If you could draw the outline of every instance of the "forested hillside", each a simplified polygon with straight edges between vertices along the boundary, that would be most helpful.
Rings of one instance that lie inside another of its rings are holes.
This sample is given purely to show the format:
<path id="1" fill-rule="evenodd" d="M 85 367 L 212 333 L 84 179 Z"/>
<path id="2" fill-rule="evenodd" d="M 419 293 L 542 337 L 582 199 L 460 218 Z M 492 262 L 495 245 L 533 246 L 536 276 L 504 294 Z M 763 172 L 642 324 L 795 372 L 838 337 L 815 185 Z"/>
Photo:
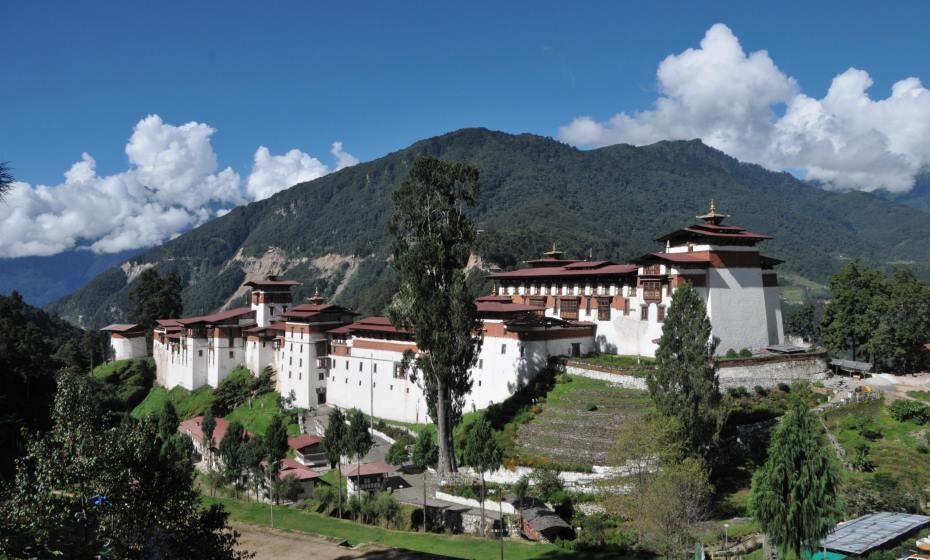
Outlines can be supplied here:
<path id="1" fill-rule="evenodd" d="M 833 193 L 814 188 L 785 173 L 770 172 L 757 165 L 744 164 L 697 141 L 662 142 L 641 148 L 621 144 L 586 152 L 535 134 L 512 135 L 480 129 L 466 129 L 419 142 L 405 149 L 289 189 L 269 199 L 243 207 L 132 259 L 133 266 L 111 268 L 74 294 L 49 307 L 77 324 L 96 327 L 125 318 L 130 283 L 145 266 L 179 273 L 184 281 L 185 313 L 201 313 L 234 303 L 245 293 L 239 289 L 245 279 L 275 273 L 303 282 L 297 294 L 304 297 L 317 288 L 337 301 L 367 312 L 378 312 L 393 293 L 395 282 L 385 263 L 390 239 L 385 226 L 393 210 L 389 194 L 406 175 L 415 156 L 422 154 L 470 162 L 480 169 L 482 190 L 474 215 L 480 229 L 478 253 L 486 261 L 508 268 L 527 258 L 537 256 L 554 242 L 571 255 L 624 260 L 658 248 L 654 238 L 693 221 L 713 197 L 721 210 L 734 215 L 729 222 L 773 235 L 763 250 L 786 261 L 780 269 L 784 277 L 799 284 L 820 285 L 842 264 L 854 256 L 876 265 L 905 262 L 930 279 L 930 221 L 923 212 L 864 193 Z"/>

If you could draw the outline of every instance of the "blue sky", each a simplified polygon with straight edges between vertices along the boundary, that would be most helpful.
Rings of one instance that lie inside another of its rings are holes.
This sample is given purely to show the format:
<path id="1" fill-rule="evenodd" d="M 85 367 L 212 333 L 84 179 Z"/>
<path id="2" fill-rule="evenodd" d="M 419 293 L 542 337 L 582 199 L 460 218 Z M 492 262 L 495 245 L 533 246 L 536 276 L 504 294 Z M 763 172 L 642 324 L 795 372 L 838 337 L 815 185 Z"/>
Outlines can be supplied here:
<path id="1" fill-rule="evenodd" d="M 875 149 L 868 130 L 830 131 L 832 149 L 798 137 L 796 128 L 774 140 L 745 137 L 755 121 L 721 124 L 727 117 L 706 112 L 712 123 L 700 122 L 713 91 L 687 98 L 715 59 L 714 50 L 701 60 L 683 57 L 678 67 L 694 67 L 699 75 L 684 81 L 678 110 L 616 123 L 609 120 L 616 114 L 652 110 L 663 91 L 656 70 L 665 58 L 698 47 L 715 22 L 727 25 L 720 41 L 750 53 L 766 49 L 775 69 L 768 74 L 783 90 L 761 105 L 746 104 L 768 129 L 783 131 L 777 120 L 798 93 L 821 101 L 834 79 L 851 67 L 864 70 L 874 83 L 867 93 L 873 98 L 887 98 L 894 83 L 909 77 L 930 81 L 930 2 L 814 2 L 798 3 L 710 2 L 498 2 L 345 2 L 159 2 L 5 2 L 0 5 L 0 61 L 4 70 L 0 90 L 0 159 L 11 162 L 17 178 L 31 185 L 63 183 L 63 174 L 87 152 L 94 158 L 96 178 L 127 170 L 126 145 L 139 120 L 156 113 L 167 126 L 201 121 L 216 130 L 208 137 L 220 168 L 231 167 L 245 185 L 259 146 L 267 146 L 269 158 L 295 148 L 336 169 L 330 150 L 334 140 L 363 162 L 427 137 L 470 125 L 553 136 L 585 148 L 623 141 L 641 144 L 668 137 L 695 136 L 740 158 L 804 174 L 813 169 L 821 181 L 844 188 L 906 190 L 915 170 L 930 161 L 925 145 L 930 145 L 930 129 L 913 131 L 904 139 L 881 131 L 879 144 L 890 146 L 887 160 L 866 161 L 852 151 L 851 164 L 833 164 L 835 150 L 854 137 L 864 154 Z M 922 96 L 918 106 L 894 111 L 901 122 L 920 121 L 929 102 L 924 88 L 913 85 L 905 89 Z M 850 123 L 855 109 L 823 107 L 819 113 Z M 743 89 L 743 97 L 759 96 L 769 86 L 759 80 Z M 0 256 L 47 253 L 53 249 L 2 251 Z M 44 208 L 21 214 L 23 222 L 57 210 Z M 694 121 L 679 129 L 668 122 L 689 114 Z M 716 78 L 721 89 L 740 69 Z M 888 120 L 878 107 L 870 119 Z M 204 221 L 190 218 L 181 228 Z M 13 203 L 38 208 L 36 201 Z M 752 74 L 752 63 L 740 66 Z"/>
<path id="2" fill-rule="evenodd" d="M 773 2 L 761 8 L 750 2 L 590 2 L 580 9 L 572 3 L 538 2 L 398 3 L 208 2 L 5 2 L 0 9 L 5 31 L 0 37 L 5 83 L 0 89 L 0 110 L 6 133 L 0 136 L 0 155 L 14 164 L 18 177 L 33 183 L 53 183 L 86 150 L 98 160 L 98 172 L 109 173 L 125 167 L 124 145 L 134 123 L 151 112 L 171 123 L 202 121 L 218 129 L 212 140 L 222 164 L 247 171 L 256 145 L 265 144 L 274 152 L 295 148 L 324 156 L 333 140 L 343 140 L 347 150 L 365 161 L 422 138 L 469 125 L 556 136 L 558 127 L 581 113 L 604 118 L 619 110 L 647 109 L 656 96 L 656 65 L 666 56 L 696 44 L 710 24 L 723 21 L 734 30 L 747 50 L 767 49 L 783 70 L 797 78 L 806 91 L 822 95 L 834 75 L 853 65 L 868 70 L 880 92 L 905 75 L 930 78 L 930 3 Z"/>

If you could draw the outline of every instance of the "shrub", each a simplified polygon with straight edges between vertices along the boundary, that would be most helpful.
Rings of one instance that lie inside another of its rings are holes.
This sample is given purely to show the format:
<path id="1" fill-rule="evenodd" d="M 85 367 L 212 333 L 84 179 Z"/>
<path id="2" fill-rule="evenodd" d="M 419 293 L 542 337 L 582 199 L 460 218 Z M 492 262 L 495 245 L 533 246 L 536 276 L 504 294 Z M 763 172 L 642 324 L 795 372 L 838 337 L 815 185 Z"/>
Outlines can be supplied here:
<path id="1" fill-rule="evenodd" d="M 595 411 L 599 408 L 593 403 L 588 403 L 585 407 L 585 411 L 591 412 Z"/>
<path id="2" fill-rule="evenodd" d="M 777 386 L 780 392 L 789 393 L 791 392 L 791 388 L 789 384 L 783 382 L 779 382 Z"/>
<path id="3" fill-rule="evenodd" d="M 753 389 L 756 394 L 763 397 L 768 395 L 770 391 L 766 388 L 762 386 L 758 385 L 756 385 Z"/>
<path id="4" fill-rule="evenodd" d="M 393 465 L 401 465 L 409 459 L 409 453 L 407 447 L 407 441 L 401 440 L 397 440 L 392 444 L 387 453 L 385 459 L 387 462 Z"/>
<path id="5" fill-rule="evenodd" d="M 379 493 L 373 501 L 371 508 L 373 513 L 373 517 L 389 528 L 397 528 L 400 517 L 400 505 L 395 497 L 389 491 L 384 491 Z"/>
<path id="6" fill-rule="evenodd" d="M 748 397 L 749 393 L 746 388 L 741 386 L 731 387 L 727 388 L 727 393 L 730 397 L 735 398 L 741 398 Z"/>
<path id="7" fill-rule="evenodd" d="M 555 513 L 565 521 L 571 523 L 575 513 L 573 502 L 569 494 L 563 490 L 559 490 L 550 495 L 548 501 L 552 506 Z"/>
<path id="8" fill-rule="evenodd" d="M 541 413 L 542 413 L 543 409 L 542 407 L 538 405 L 534 405 L 532 408 L 532 412 L 537 415 Z"/>
<path id="9" fill-rule="evenodd" d="M 921 454 L 927 454 L 930 450 L 927 445 L 923 444 L 919 444 L 916 446 L 916 450 Z"/>
<path id="10" fill-rule="evenodd" d="M 337 499 L 338 499 L 335 488 L 329 485 L 318 484 L 313 491 L 313 500 L 317 503 L 316 511 L 325 514 L 329 514 L 336 505 Z"/>
<path id="11" fill-rule="evenodd" d="M 866 443 L 863 442 L 856 445 L 855 450 L 855 454 L 851 463 L 854 469 L 864 472 L 868 472 L 874 470 L 874 464 L 871 460 L 870 455 L 870 446 Z"/>
<path id="12" fill-rule="evenodd" d="M 558 471 L 551 468 L 543 467 L 537 469 L 533 472 L 532 477 L 536 491 L 541 499 L 551 502 L 551 498 L 558 492 L 564 491 L 564 483 Z"/>
<path id="13" fill-rule="evenodd" d="M 737 358 L 738 356 L 737 352 L 733 349 L 729 348 L 724 355 L 724 357 L 730 359 Z"/>
<path id="14" fill-rule="evenodd" d="M 887 407 L 890 415 L 896 420 L 900 422 L 912 421 L 921 424 L 927 423 L 930 418 L 930 409 L 926 406 L 911 400 L 896 400 Z"/>
<path id="15" fill-rule="evenodd" d="M 884 435 L 883 429 L 875 423 L 874 419 L 870 417 L 864 417 L 860 423 L 858 431 L 861 436 L 871 441 L 875 441 L 882 438 Z"/>
<path id="16" fill-rule="evenodd" d="M 739 357 L 744 358 L 748 358 L 752 357 L 752 353 L 749 349 L 745 348 L 742 348 L 739 353 Z"/>

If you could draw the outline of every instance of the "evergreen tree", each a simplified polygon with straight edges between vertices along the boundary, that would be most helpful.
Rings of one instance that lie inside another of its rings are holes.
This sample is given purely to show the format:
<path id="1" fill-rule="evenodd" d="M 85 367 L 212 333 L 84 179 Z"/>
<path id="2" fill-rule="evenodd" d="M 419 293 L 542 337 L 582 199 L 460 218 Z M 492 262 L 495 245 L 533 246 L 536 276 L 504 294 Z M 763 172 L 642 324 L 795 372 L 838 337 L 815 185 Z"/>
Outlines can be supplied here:
<path id="1" fill-rule="evenodd" d="M 241 448 L 244 443 L 246 438 L 245 431 L 241 423 L 234 421 L 229 424 L 225 434 L 219 446 L 218 452 L 223 463 L 224 478 L 229 482 L 233 483 L 237 499 L 242 479 L 242 473 L 244 469 L 243 460 L 243 456 Z"/>
<path id="2" fill-rule="evenodd" d="M 484 503 L 486 494 L 485 479 L 485 471 L 498 469 L 502 465 L 503 453 L 497 442 L 490 424 L 482 414 L 471 426 L 466 436 L 465 446 L 462 456 L 463 463 L 479 473 L 481 489 L 481 533 L 486 536 L 485 510 Z"/>
<path id="3" fill-rule="evenodd" d="M 158 420 L 159 434 L 163 441 L 167 442 L 173 434 L 177 433 L 179 422 L 179 418 L 175 408 L 171 400 L 166 400 L 158 416 Z"/>
<path id="4" fill-rule="evenodd" d="M 825 442 L 821 422 L 808 408 L 800 395 L 794 395 L 787 411 L 772 434 L 766 463 L 753 475 L 752 490 L 749 507 L 753 516 L 775 544 L 784 551 L 790 550 L 800 559 L 803 547 L 817 547 L 817 542 L 831 530 L 840 515 L 837 493 L 838 476 L 832 451 Z"/>
<path id="5" fill-rule="evenodd" d="M 719 386 L 714 355 L 718 341 L 711 336 L 711 324 L 707 316 L 704 301 L 688 282 L 675 289 L 656 354 L 656 369 L 647 375 L 648 388 L 659 412 L 666 416 L 677 418 L 681 432 L 682 451 L 687 455 L 706 457 L 717 437 L 725 419 L 725 412 Z"/>
<path id="6" fill-rule="evenodd" d="M 361 461 L 370 450 L 374 443 L 368 428 L 368 422 L 363 414 L 359 409 L 353 408 L 348 415 L 349 426 L 346 436 L 346 440 L 347 444 L 346 449 L 348 453 L 356 458 L 356 465 L 357 469 L 356 484 L 357 492 L 359 496 L 361 491 L 360 486 L 360 465 Z"/>
<path id="7" fill-rule="evenodd" d="M 265 479 L 265 474 L 262 467 L 262 462 L 266 459 L 269 447 L 266 440 L 264 440 L 259 436 L 253 436 L 244 442 L 240 447 L 240 455 L 242 459 L 242 465 L 249 475 L 255 495 L 256 500 L 260 500 L 259 492 L 262 483 Z M 277 476 L 278 470 L 272 471 L 271 466 L 272 464 L 269 458 L 269 485 L 273 488 L 273 483 Z M 272 499 L 276 498 L 272 495 Z"/>
<path id="8" fill-rule="evenodd" d="M 467 286 L 465 269 L 476 237 L 474 225 L 465 212 L 475 202 L 479 189 L 478 169 L 466 164 L 445 162 L 433 157 L 418 157 L 413 163 L 408 177 L 392 195 L 395 211 L 388 227 L 394 238 L 391 264 L 400 277 L 401 287 L 398 295 L 401 305 L 393 306 L 390 315 L 394 325 L 412 327 L 419 352 L 415 360 L 416 371 L 426 398 L 430 416 L 438 428 L 439 472 L 447 473 L 456 470 L 452 439 L 453 428 L 462 411 L 465 396 L 471 388 L 470 368 L 476 363 L 482 339 L 475 305 Z"/>
<path id="9" fill-rule="evenodd" d="M 790 334 L 797 335 L 807 342 L 814 343 L 819 339 L 820 332 L 818 318 L 817 319 L 818 306 L 814 303 L 807 302 L 795 307 L 788 315 L 785 322 L 785 331 Z"/>
<path id="10" fill-rule="evenodd" d="M 331 468 L 337 471 L 337 509 L 339 518 L 342 518 L 342 498 L 341 491 L 342 487 L 341 476 L 341 464 L 342 456 L 348 453 L 347 439 L 345 421 L 345 417 L 341 410 L 337 408 L 333 408 L 330 412 L 326 429 L 324 433 L 323 446 L 326 456 Z"/>
<path id="11" fill-rule="evenodd" d="M 861 351 L 879 325 L 878 306 L 876 302 L 886 297 L 882 274 L 878 271 L 867 267 L 858 260 L 853 260 L 831 277 L 829 283 L 831 298 L 825 307 L 821 323 L 821 329 L 825 346 L 835 352 L 850 351 L 854 360 L 860 357 Z"/>
<path id="12" fill-rule="evenodd" d="M 65 371 L 59 377 L 53 412 L 53 429 L 29 442 L 27 456 L 18 462 L 15 481 L 0 504 L 0 549 L 11 557 L 70 558 L 196 558 L 229 559 L 246 557 L 246 553 L 236 552 L 237 536 L 226 524 L 227 515 L 220 506 L 203 507 L 193 482 L 193 471 L 181 439 L 164 454 L 154 417 L 136 421 L 128 418 L 116 423 L 108 416 L 91 379 L 84 373 Z"/>
<path id="13" fill-rule="evenodd" d="M 7 193 L 11 191 L 15 180 L 8 162 L 0 162 L 0 201 L 3 200 Z"/>
<path id="14" fill-rule="evenodd" d="M 269 475 L 272 481 L 276 481 L 281 468 L 280 461 L 286 457 L 288 446 L 287 428 L 282 421 L 280 415 L 275 415 L 272 419 L 266 431 L 265 442 L 265 454 L 268 460 L 268 465 Z M 276 500 L 275 496 L 272 500 Z"/>
<path id="15" fill-rule="evenodd" d="M 131 310 L 130 315 L 133 321 L 146 328 L 151 342 L 151 330 L 156 324 L 156 319 L 179 317 L 183 313 L 182 291 L 183 287 L 179 274 L 172 272 L 163 277 L 153 268 L 148 268 L 139 275 L 130 294 Z"/>
<path id="16" fill-rule="evenodd" d="M 212 470 L 213 464 L 212 450 L 214 444 L 213 437 L 216 426 L 216 421 L 212 409 L 208 407 L 204 413 L 202 419 L 202 423 L 201 427 L 204 438 L 202 444 L 204 452 L 204 457 L 207 461 L 208 469 Z"/>

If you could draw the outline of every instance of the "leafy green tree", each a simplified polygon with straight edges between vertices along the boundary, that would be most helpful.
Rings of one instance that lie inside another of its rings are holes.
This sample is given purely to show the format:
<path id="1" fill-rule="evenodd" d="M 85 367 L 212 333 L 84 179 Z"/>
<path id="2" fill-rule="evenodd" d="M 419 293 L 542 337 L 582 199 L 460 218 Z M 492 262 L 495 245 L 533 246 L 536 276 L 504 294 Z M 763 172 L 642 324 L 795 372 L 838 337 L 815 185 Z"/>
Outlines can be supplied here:
<path id="1" fill-rule="evenodd" d="M 246 434 L 243 425 L 237 421 L 233 421 L 229 425 L 223 438 L 220 443 L 218 451 L 223 464 L 224 479 L 233 484 L 237 498 L 240 489 L 242 485 L 242 474 L 244 469 L 242 447 L 246 439 Z"/>
<path id="2" fill-rule="evenodd" d="M 260 491 L 263 484 L 266 479 L 266 474 L 263 468 L 263 463 L 266 459 L 268 450 L 267 442 L 260 436 L 254 435 L 242 443 L 239 449 L 239 454 L 241 458 L 241 465 L 248 474 L 256 500 L 260 500 Z M 277 474 L 277 470 L 271 476 L 271 464 L 269 461 L 268 466 L 270 480 L 274 481 Z"/>
<path id="3" fill-rule="evenodd" d="M 482 340 L 476 308 L 468 289 L 465 270 L 476 236 L 474 224 L 467 215 L 468 208 L 474 204 L 479 190 L 478 169 L 466 164 L 446 162 L 433 157 L 423 156 L 414 161 L 408 177 L 392 195 L 395 211 L 388 228 L 394 237 L 391 265 L 400 277 L 399 303 L 388 312 L 395 325 L 412 327 L 419 352 L 415 358 L 416 376 L 420 378 L 430 415 L 438 429 L 438 470 L 447 474 L 456 470 L 452 437 L 453 427 L 461 416 L 465 397 L 471 387 L 470 369 L 476 362 Z"/>
<path id="4" fill-rule="evenodd" d="M 348 448 L 346 424 L 345 416 L 339 408 L 333 408 L 329 414 L 328 423 L 324 433 L 323 446 L 326 456 L 331 468 L 336 470 L 337 474 L 337 505 L 339 518 L 342 518 L 342 498 L 341 491 L 342 487 L 341 476 L 341 466 L 342 456 L 348 454 Z"/>
<path id="5" fill-rule="evenodd" d="M 420 468 L 435 467 L 438 461 L 438 450 L 431 431 L 425 429 L 420 431 L 416 439 L 411 459 L 414 466 Z"/>
<path id="6" fill-rule="evenodd" d="M 813 546 L 832 529 L 840 514 L 837 493 L 838 476 L 832 449 L 825 443 L 822 425 L 799 396 L 793 396 L 789 408 L 772 434 L 766 463 L 754 474 L 749 509 L 760 526 L 783 551 L 792 551 L 799 559 L 803 548 Z"/>
<path id="7" fill-rule="evenodd" d="M 635 527 L 644 540 L 652 544 L 669 559 L 675 557 L 677 553 L 688 545 L 697 523 L 705 517 L 713 489 L 708 477 L 707 470 L 700 458 L 688 457 L 681 461 L 663 465 L 640 498 L 635 501 L 633 520 Z"/>
<path id="8" fill-rule="evenodd" d="M 718 380 L 714 355 L 718 341 L 711 336 L 711 327 L 703 300 L 688 282 L 675 290 L 656 353 L 656 369 L 647 374 L 647 385 L 658 410 L 665 416 L 677 418 L 681 432 L 682 451 L 686 454 L 706 458 L 722 427 L 726 414 Z"/>
<path id="9" fill-rule="evenodd" d="M 462 462 L 479 473 L 481 492 L 481 533 L 486 536 L 486 528 L 484 503 L 486 496 L 485 471 L 498 469 L 502 465 L 503 453 L 495 438 L 493 430 L 489 422 L 482 415 L 471 425 L 466 436 L 465 446 L 462 456 Z"/>
<path id="10" fill-rule="evenodd" d="M 790 334 L 797 335 L 807 342 L 814 343 L 820 338 L 820 327 L 818 317 L 818 304 L 807 302 L 800 305 L 793 307 L 787 315 L 785 323 L 785 331 Z"/>
<path id="11" fill-rule="evenodd" d="M 349 426 L 346 434 L 347 452 L 356 459 L 357 472 L 356 483 L 357 493 L 361 493 L 360 484 L 360 467 L 361 461 L 370 450 L 374 444 L 365 415 L 358 408 L 354 408 L 349 411 L 348 418 Z"/>
<path id="12" fill-rule="evenodd" d="M 220 506 L 203 507 L 199 493 L 194 489 L 192 465 L 181 457 L 185 451 L 163 453 L 156 420 L 148 417 L 138 422 L 129 418 L 115 423 L 101 405 L 95 386 L 86 374 L 66 371 L 59 376 L 51 430 L 29 441 L 27 455 L 18 462 L 15 481 L 0 504 L 0 549 L 11 557 L 116 558 L 169 558 L 192 557 L 219 559 L 246 558 L 247 554 L 235 550 L 238 536 L 226 523 L 227 515 Z"/>
<path id="13" fill-rule="evenodd" d="M 925 366 L 927 353 L 924 346 L 930 339 L 930 288 L 909 269 L 897 266 L 885 281 L 885 290 L 872 304 L 873 311 L 870 315 L 877 317 L 877 326 L 871 333 L 863 347 L 871 356 L 874 363 L 891 367 L 894 371 L 911 372 L 920 371 Z"/>
<path id="14" fill-rule="evenodd" d="M 7 479 L 13 476 L 14 460 L 25 451 L 24 429 L 30 431 L 44 431 L 49 429 L 51 421 L 50 413 L 55 391 L 55 363 L 51 357 L 54 345 L 32 318 L 28 307 L 18 293 L 14 291 L 9 297 L 0 296 L 0 412 L 0 478 Z"/>
<path id="15" fill-rule="evenodd" d="M 532 474 L 535 490 L 540 499 L 547 501 L 553 501 L 553 497 L 564 491 L 564 482 L 561 477 L 559 471 L 553 467 L 545 465 L 534 470 Z"/>
<path id="16" fill-rule="evenodd" d="M 174 405 L 171 400 L 166 400 L 161 410 L 158 415 L 158 420 L 159 434 L 163 441 L 167 441 L 173 434 L 177 432 L 179 424 L 179 418 Z"/>
<path id="17" fill-rule="evenodd" d="M 881 272 L 867 267 L 858 260 L 852 260 L 829 279 L 831 298 L 825 307 L 821 323 L 821 330 L 825 345 L 833 352 L 850 351 L 853 359 L 857 359 L 879 324 L 879 308 L 876 303 L 885 297 L 885 287 Z"/>
<path id="18" fill-rule="evenodd" d="M 408 446 L 409 440 L 401 439 L 397 439 L 390 447 L 386 455 L 385 460 L 392 465 L 401 465 L 409 459 L 409 455 Z"/>

